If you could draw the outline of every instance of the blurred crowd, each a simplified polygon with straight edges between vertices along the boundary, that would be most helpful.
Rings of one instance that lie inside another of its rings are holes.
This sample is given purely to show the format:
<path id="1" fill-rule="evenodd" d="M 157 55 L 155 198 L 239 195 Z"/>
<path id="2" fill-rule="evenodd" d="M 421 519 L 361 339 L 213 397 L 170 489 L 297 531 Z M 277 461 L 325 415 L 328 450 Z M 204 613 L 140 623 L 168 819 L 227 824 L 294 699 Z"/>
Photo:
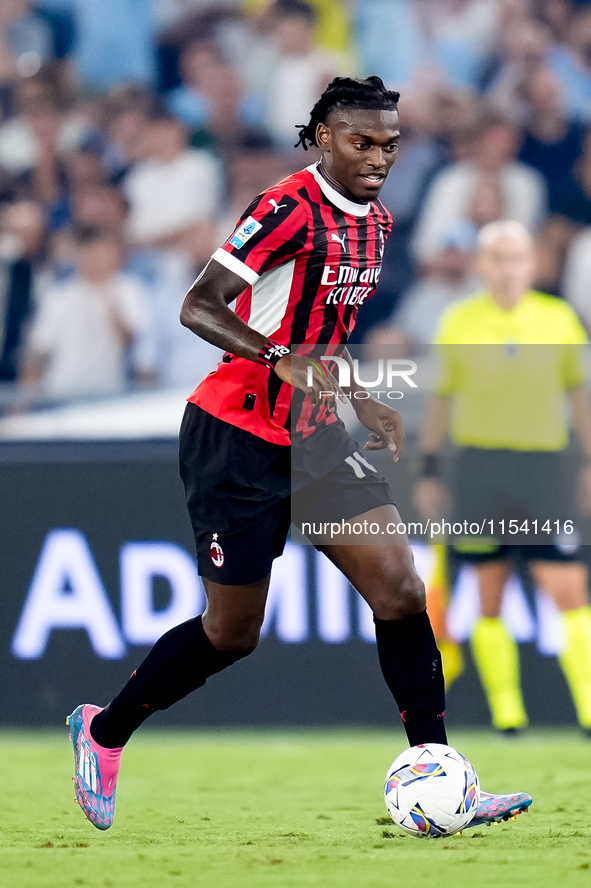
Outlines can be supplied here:
<path id="1" fill-rule="evenodd" d="M 251 200 L 261 190 L 317 158 L 294 147 L 297 124 L 304 124 L 321 91 L 336 74 L 379 75 L 401 94 L 402 149 L 381 196 L 395 218 L 379 292 L 360 312 L 354 342 L 429 343 L 441 311 L 452 301 L 479 288 L 473 270 L 476 235 L 482 225 L 503 217 L 521 220 L 535 235 L 539 256 L 538 289 L 568 299 L 591 330 L 591 2 L 572 0 L 116 0 L 4 0 L 0 4 L 0 411 L 112 394 L 139 387 L 193 387 L 215 363 L 218 351 L 180 326 L 178 315 L 184 293 Z"/>

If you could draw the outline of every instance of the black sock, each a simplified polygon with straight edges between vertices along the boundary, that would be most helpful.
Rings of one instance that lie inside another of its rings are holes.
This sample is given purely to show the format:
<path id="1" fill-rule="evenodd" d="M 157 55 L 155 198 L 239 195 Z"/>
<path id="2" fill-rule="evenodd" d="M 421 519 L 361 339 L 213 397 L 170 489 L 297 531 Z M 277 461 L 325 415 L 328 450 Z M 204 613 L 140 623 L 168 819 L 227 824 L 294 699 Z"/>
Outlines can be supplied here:
<path id="1" fill-rule="evenodd" d="M 99 745 L 109 748 L 123 747 L 134 731 L 155 711 L 165 709 L 206 683 L 207 678 L 247 655 L 247 651 L 221 652 L 215 648 L 205 633 L 200 616 L 175 627 L 160 638 L 123 688 L 106 708 L 95 716 L 91 724 L 91 735 Z"/>
<path id="2" fill-rule="evenodd" d="M 410 745 L 413 746 L 429 742 L 447 744 L 447 740 L 444 722 L 445 697 L 444 682 L 441 660 L 427 613 L 423 612 L 398 620 L 385 621 L 374 618 L 379 659 L 384 678 L 398 705 Z"/>

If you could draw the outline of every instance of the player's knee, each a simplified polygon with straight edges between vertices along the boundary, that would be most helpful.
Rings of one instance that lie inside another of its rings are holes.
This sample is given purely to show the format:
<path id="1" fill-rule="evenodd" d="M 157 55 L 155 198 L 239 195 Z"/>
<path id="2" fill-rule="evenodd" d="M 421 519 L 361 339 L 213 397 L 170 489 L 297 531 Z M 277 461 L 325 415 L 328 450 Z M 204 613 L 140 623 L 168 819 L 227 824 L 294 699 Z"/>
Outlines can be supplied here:
<path id="1" fill-rule="evenodd" d="M 245 657 L 254 652 L 258 645 L 260 638 L 260 622 L 238 627 L 221 625 L 216 627 L 208 632 L 210 640 L 215 648 L 221 652 L 238 654 L 241 657 Z"/>
<path id="2" fill-rule="evenodd" d="M 384 620 L 401 619 L 424 611 L 426 607 L 426 596 L 424 583 L 413 568 L 405 570 L 396 570 L 390 573 L 385 580 L 381 591 L 372 606 L 375 616 L 379 619 Z"/>

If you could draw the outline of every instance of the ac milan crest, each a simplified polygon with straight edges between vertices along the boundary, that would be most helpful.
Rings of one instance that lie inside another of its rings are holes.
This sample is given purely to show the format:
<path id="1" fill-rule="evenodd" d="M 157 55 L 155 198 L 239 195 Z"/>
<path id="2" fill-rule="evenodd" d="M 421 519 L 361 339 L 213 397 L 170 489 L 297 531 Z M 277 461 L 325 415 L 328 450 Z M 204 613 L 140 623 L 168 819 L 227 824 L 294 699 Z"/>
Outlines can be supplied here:
<path id="1" fill-rule="evenodd" d="M 224 565 L 225 558 L 223 550 L 220 544 L 217 540 L 218 538 L 218 534 L 214 532 L 212 541 L 209 549 L 212 562 L 216 567 L 220 568 Z"/>

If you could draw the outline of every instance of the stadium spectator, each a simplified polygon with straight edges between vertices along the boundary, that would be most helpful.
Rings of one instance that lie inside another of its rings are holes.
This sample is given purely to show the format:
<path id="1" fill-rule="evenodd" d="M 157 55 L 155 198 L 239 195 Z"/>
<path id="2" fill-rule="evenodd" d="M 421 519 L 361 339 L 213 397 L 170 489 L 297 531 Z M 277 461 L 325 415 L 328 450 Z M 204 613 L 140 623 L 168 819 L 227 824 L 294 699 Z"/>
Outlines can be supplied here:
<path id="1" fill-rule="evenodd" d="M 68 220 L 68 183 L 66 166 L 73 153 L 83 144 L 90 131 L 89 121 L 75 108 L 71 109 L 67 90 L 61 80 L 60 71 L 51 69 L 20 81 L 18 87 L 20 114 L 0 126 L 0 167 L 10 180 L 13 196 L 40 202 L 45 207 L 50 228 L 58 228 Z"/>
<path id="2" fill-rule="evenodd" d="M 469 158 L 473 149 L 473 134 L 482 114 L 482 110 L 478 98 L 471 89 L 454 89 L 450 87 L 442 87 L 430 92 L 431 98 L 430 123 L 431 131 L 444 148 L 447 162 L 464 160 Z"/>
<path id="3" fill-rule="evenodd" d="M 438 104 L 445 100 L 442 94 L 434 94 L 428 91 L 416 91 L 406 98 L 402 97 L 399 104 L 401 116 L 404 121 L 405 133 L 404 143 L 400 147 L 396 163 L 391 170 L 382 190 L 380 198 L 394 217 L 396 227 L 415 221 L 427 185 L 434 174 L 449 158 L 442 135 L 439 131 L 439 119 Z"/>
<path id="4" fill-rule="evenodd" d="M 504 32 L 498 68 L 489 83 L 487 92 L 491 103 L 509 120 L 520 126 L 526 121 L 528 114 L 527 84 L 534 73 L 545 64 L 550 46 L 550 36 L 546 28 L 537 21 L 527 20 L 520 23 L 515 27 Z"/>
<path id="5" fill-rule="evenodd" d="M 420 85 L 433 87 L 445 85 L 476 87 L 488 57 L 494 50 L 501 22 L 501 4 L 493 0 L 395 0 L 386 4 L 377 0 L 366 0 L 358 5 L 358 36 L 364 68 L 378 74 L 385 80 L 401 88 Z"/>
<path id="6" fill-rule="evenodd" d="M 306 119 L 318 96 L 337 72 L 335 58 L 315 47 L 315 13 L 311 6 L 299 0 L 278 0 L 274 5 L 274 25 L 271 36 L 279 48 L 279 55 L 273 70 L 273 76 L 266 84 L 266 123 L 267 129 L 279 148 L 290 148 L 295 144 L 294 128 Z"/>
<path id="7" fill-rule="evenodd" d="M 539 170 L 545 179 L 549 198 L 549 208 L 551 212 L 562 212 L 559 208 L 566 183 L 572 180 L 573 167 L 583 148 L 584 128 L 578 123 L 570 122 L 568 118 L 562 85 L 554 72 L 546 66 L 539 66 L 524 85 L 524 96 L 527 107 L 525 122 L 525 137 L 519 156 L 520 161 Z"/>
<path id="8" fill-rule="evenodd" d="M 533 16 L 547 27 L 552 36 L 554 43 L 559 44 L 566 42 L 568 38 L 570 19 L 572 15 L 572 4 L 571 0 L 536 0 L 536 2 L 531 4 L 531 12 Z"/>
<path id="9" fill-rule="evenodd" d="M 155 23 L 151 0 L 72 0 L 75 35 L 73 54 L 79 80 L 84 86 L 105 92 L 114 85 L 121 83 L 134 83 L 151 85 L 155 78 Z"/>
<path id="10" fill-rule="evenodd" d="M 72 198 L 72 220 L 77 225 L 96 226 L 110 230 L 124 236 L 124 227 L 128 212 L 128 204 L 121 190 L 114 186 L 98 183 L 85 183 L 74 190 Z"/>
<path id="11" fill-rule="evenodd" d="M 518 147 L 518 133 L 512 125 L 497 115 L 486 112 L 473 132 L 471 158 L 449 166 L 437 175 L 427 195 L 413 238 L 414 257 L 421 262 L 428 262 L 434 258 L 442 247 L 447 232 L 458 223 L 469 219 L 471 205 L 478 185 L 495 183 L 501 194 L 503 202 L 502 215 L 515 219 L 535 231 L 542 223 L 546 208 L 546 188 L 542 177 L 537 171 L 515 160 Z"/>
<path id="12" fill-rule="evenodd" d="M 371 345 L 418 345 L 431 343 L 443 311 L 453 302 L 474 292 L 478 287 L 478 279 L 473 269 L 475 246 L 475 233 L 471 226 L 460 224 L 455 231 L 450 232 L 443 248 L 422 276 L 417 279 L 403 296 L 400 305 L 388 321 L 373 330 L 368 339 Z"/>
<path id="13" fill-rule="evenodd" d="M 562 295 L 574 307 L 590 335 L 591 333 L 591 227 L 586 227 L 578 233 L 572 242 L 566 260 L 562 285 Z"/>
<path id="14" fill-rule="evenodd" d="M 57 283 L 43 294 L 27 340 L 25 362 L 20 381 L 27 386 L 39 386 L 45 395 L 54 400 L 95 395 L 115 394 L 124 390 L 127 380 L 127 364 L 131 367 L 131 376 L 138 381 L 152 380 L 154 367 L 153 342 L 148 299 L 140 280 L 122 274 L 123 252 L 118 238 L 107 230 L 83 228 L 77 234 L 77 268 L 74 276 L 62 283 Z"/>
<path id="15" fill-rule="evenodd" d="M 344 59 L 351 59 L 353 52 L 353 35 L 349 3 L 345 0 L 307 0 L 309 6 L 313 8 L 316 18 L 315 42 L 318 47 L 333 54 L 337 54 Z M 272 5 L 272 0 L 245 0 L 243 7 L 248 13 L 263 12 Z"/>
<path id="16" fill-rule="evenodd" d="M 34 8 L 35 4 L 29 0 L 4 0 L 0 5 L 0 105 L 8 117 L 12 109 L 12 89 L 18 77 L 26 77 L 36 74 L 44 64 L 53 58 L 53 42 L 51 29 Z"/>
<path id="17" fill-rule="evenodd" d="M 166 98 L 168 109 L 189 127 L 194 129 L 206 126 L 210 113 L 210 101 L 208 95 L 210 87 L 222 65 L 219 50 L 213 42 L 203 40 L 190 43 L 181 53 L 180 66 L 181 84 L 170 92 Z"/>
<path id="18" fill-rule="evenodd" d="M 568 31 L 568 41 L 552 48 L 549 54 L 549 63 L 564 85 L 569 115 L 573 119 L 586 123 L 591 122 L 591 9 L 583 7 L 571 19 Z"/>
<path id="19" fill-rule="evenodd" d="M 205 129 L 223 143 L 238 137 L 242 127 L 260 123 L 263 111 L 261 103 L 245 94 L 244 85 L 236 71 L 224 62 L 218 48 L 210 40 L 190 43 L 181 56 L 181 84 L 169 93 L 166 100 L 168 109 L 192 130 Z"/>
<path id="20" fill-rule="evenodd" d="M 13 176 L 20 176 L 32 169 L 39 154 L 39 137 L 43 138 L 50 118 L 52 126 L 57 128 L 57 146 L 59 153 L 63 154 L 82 144 L 87 134 L 88 128 L 83 116 L 76 112 L 68 113 L 69 91 L 63 79 L 62 69 L 53 66 L 44 69 L 36 75 L 18 80 L 17 96 L 18 114 L 0 126 L 0 166 Z"/>
<path id="21" fill-rule="evenodd" d="M 113 88 L 107 98 L 105 106 L 106 117 L 103 162 L 109 172 L 113 184 L 119 184 L 136 163 L 145 158 L 146 136 L 150 119 L 155 115 L 157 108 L 156 98 L 149 91 L 135 85 L 124 85 Z"/>
<path id="22" fill-rule="evenodd" d="M 591 134 L 588 134 L 583 142 L 581 154 L 571 169 L 558 178 L 557 192 L 553 209 L 558 213 L 577 223 L 587 225 L 591 224 Z"/>
<path id="23" fill-rule="evenodd" d="M 38 205 L 28 202 L 19 202 L 7 207 L 3 212 L 0 223 L 0 382 L 10 382 L 16 380 L 27 324 L 34 311 L 39 287 L 43 280 L 40 261 L 45 227 L 43 213 Z"/>
<path id="24" fill-rule="evenodd" d="M 73 192 L 80 188 L 91 187 L 98 187 L 108 184 L 109 178 L 108 172 L 104 164 L 100 150 L 89 144 L 72 154 L 68 159 L 67 171 L 69 190 Z"/>
<path id="25" fill-rule="evenodd" d="M 222 356 L 222 351 L 204 340 L 200 340 L 179 324 L 179 312 L 183 297 L 193 282 L 204 262 L 194 262 L 192 257 L 186 252 L 170 250 L 135 253 L 130 264 L 130 269 L 141 275 L 145 285 L 150 306 L 150 312 L 154 322 L 154 358 L 156 379 L 161 388 L 189 388 L 194 385 L 195 374 L 205 375 L 216 367 Z"/>
<path id="26" fill-rule="evenodd" d="M 141 281 L 149 315 L 152 321 L 153 360 L 154 379 L 159 386 L 167 388 L 193 385 L 196 370 L 204 375 L 215 366 L 222 354 L 218 350 L 191 334 L 178 322 L 181 299 L 209 257 L 211 249 L 207 241 L 203 244 L 198 236 L 192 246 L 188 241 L 183 250 L 139 245 L 127 248 L 123 270 L 125 274 Z M 80 189 L 74 193 L 72 203 L 72 219 L 76 227 L 96 227 L 108 231 L 121 242 L 125 243 L 125 232 L 129 208 L 127 200 L 120 189 L 112 186 L 91 186 Z M 70 233 L 66 230 L 53 240 L 53 262 L 62 280 L 68 280 L 75 270 L 77 246 Z"/>
<path id="27" fill-rule="evenodd" d="M 221 197 L 221 174 L 217 163 L 208 152 L 187 148 L 187 134 L 183 125 L 172 116 L 157 118 L 150 123 L 146 130 L 145 158 L 132 169 L 125 178 L 123 188 L 130 205 L 128 232 L 131 241 L 136 244 L 169 247 L 184 247 L 185 236 L 191 236 L 198 225 L 202 236 L 220 208 Z"/>

